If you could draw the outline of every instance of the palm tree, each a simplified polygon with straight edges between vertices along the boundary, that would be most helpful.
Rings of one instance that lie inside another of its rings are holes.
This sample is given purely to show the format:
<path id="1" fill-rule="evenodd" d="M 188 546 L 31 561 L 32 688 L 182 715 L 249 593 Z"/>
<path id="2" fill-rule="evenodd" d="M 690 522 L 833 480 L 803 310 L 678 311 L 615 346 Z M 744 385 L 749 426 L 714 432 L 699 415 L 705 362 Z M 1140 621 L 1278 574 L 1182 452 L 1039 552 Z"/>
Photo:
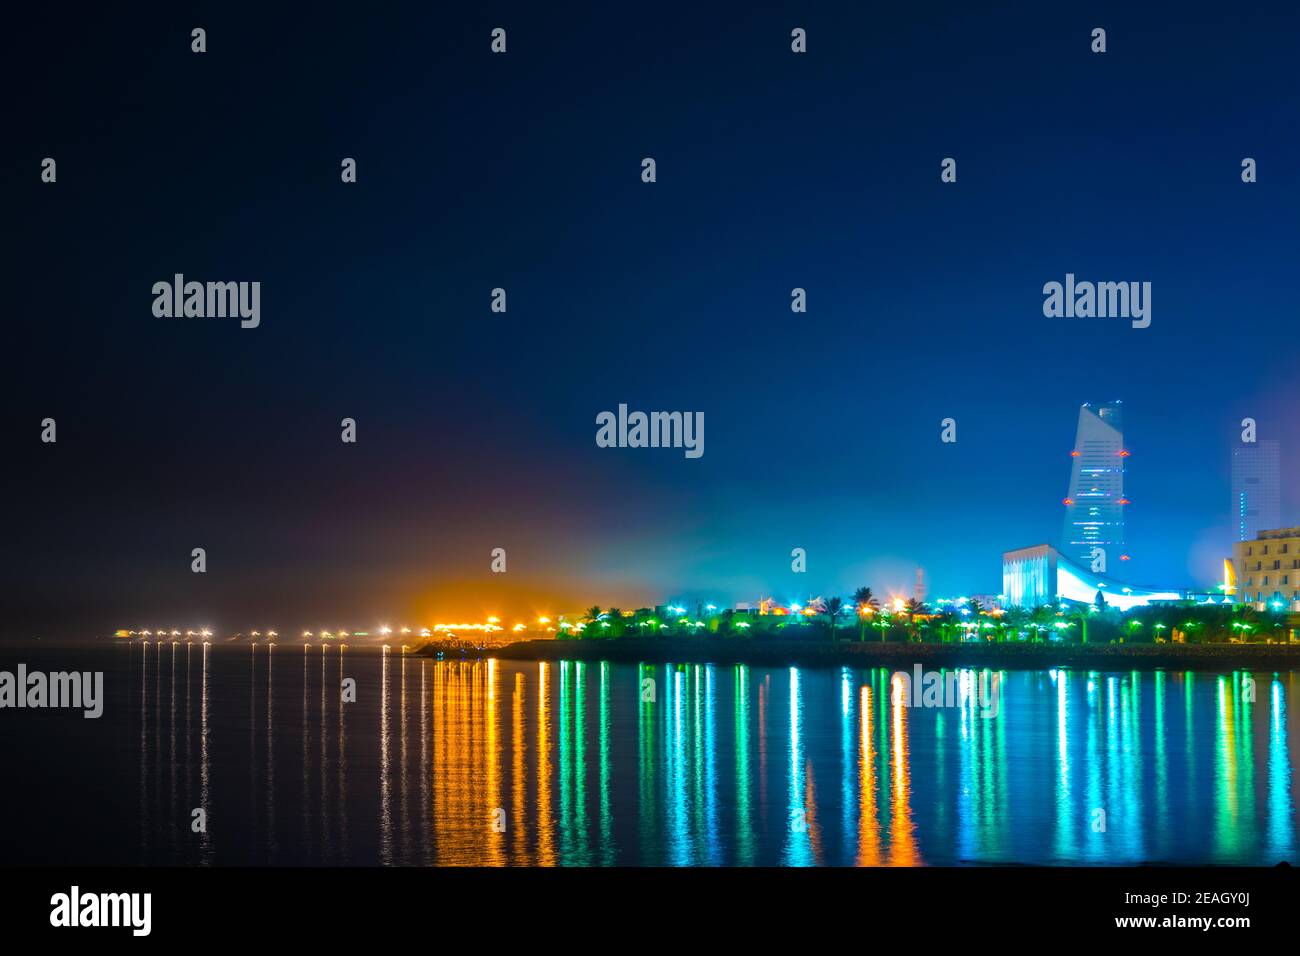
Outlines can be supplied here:
<path id="1" fill-rule="evenodd" d="M 865 641 L 865 634 L 866 618 L 876 612 L 880 606 L 880 601 L 874 596 L 871 587 L 860 587 L 854 592 L 852 600 L 858 611 L 860 626 L 860 641 Z"/>
<path id="2" fill-rule="evenodd" d="M 728 608 L 719 613 L 716 623 L 716 629 L 713 633 L 722 634 L 730 634 L 734 633 L 734 624 L 735 610 L 732 608 Z"/>
<path id="3" fill-rule="evenodd" d="M 915 598 L 909 598 L 905 603 L 903 612 L 907 615 L 909 635 L 911 639 L 915 640 L 917 635 L 915 625 L 915 618 L 919 615 L 924 615 L 928 613 L 928 609 L 924 602 L 920 601 Z"/>
<path id="4" fill-rule="evenodd" d="M 980 617 L 985 611 L 984 605 L 976 598 L 970 598 L 965 605 L 965 610 L 969 613 L 970 619 L 973 625 L 976 638 L 983 639 Z"/>
<path id="5" fill-rule="evenodd" d="M 946 608 L 937 615 L 939 622 L 938 626 L 942 643 L 951 643 L 955 634 L 960 634 L 961 616 L 950 608 Z"/>
<path id="6" fill-rule="evenodd" d="M 1078 624 L 1080 628 L 1081 644 L 1088 644 L 1088 624 L 1091 616 L 1097 613 L 1096 606 L 1091 604 L 1076 604 L 1070 606 L 1066 614 L 1066 619 Z"/>
<path id="7" fill-rule="evenodd" d="M 828 615 L 830 622 L 830 636 L 833 644 L 835 641 L 835 630 L 837 618 L 844 613 L 844 606 L 840 597 L 832 597 L 823 601 L 823 611 Z"/>
<path id="8" fill-rule="evenodd" d="M 1044 641 L 1043 633 L 1052 633 L 1058 620 L 1059 607 L 1055 601 L 1034 607 L 1030 615 L 1030 619 L 1040 641 Z"/>
<path id="9" fill-rule="evenodd" d="M 1013 632 L 1017 640 L 1021 639 L 1021 633 L 1029 627 L 1031 620 L 1030 612 L 1025 607 L 1013 607 L 1008 609 L 1003 619 L 1005 623 Z"/>

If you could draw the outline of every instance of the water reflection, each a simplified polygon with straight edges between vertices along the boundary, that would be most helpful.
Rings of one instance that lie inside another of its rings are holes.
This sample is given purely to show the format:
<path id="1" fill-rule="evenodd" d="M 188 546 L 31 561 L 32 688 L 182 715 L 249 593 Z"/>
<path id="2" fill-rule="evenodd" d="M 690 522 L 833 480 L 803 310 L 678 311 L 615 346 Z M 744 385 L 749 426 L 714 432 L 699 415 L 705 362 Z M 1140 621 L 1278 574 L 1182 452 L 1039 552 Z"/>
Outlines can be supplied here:
<path id="1" fill-rule="evenodd" d="M 1292 825 L 1293 805 L 1291 790 L 1292 773 L 1286 738 L 1285 690 L 1281 679 L 1275 674 L 1269 686 L 1268 763 L 1268 802 L 1267 856 L 1277 859 L 1290 859 L 1295 857 L 1295 831 Z"/>
<path id="2" fill-rule="evenodd" d="M 200 795 L 199 808 L 205 810 L 211 805 L 210 790 L 209 723 L 209 658 L 210 644 L 203 643 L 200 715 Z M 206 826 L 199 832 L 199 862 L 205 864 L 211 863 L 213 858 L 212 841 Z"/>
<path id="3" fill-rule="evenodd" d="M 891 792 L 890 865 L 912 866 L 920 863 L 914 832 L 915 827 L 911 818 L 908 741 L 908 721 L 909 709 L 896 700 L 892 710 L 892 732 Z M 893 688 L 897 697 L 902 695 L 901 677 L 895 673 L 893 680 Z"/>
<path id="4" fill-rule="evenodd" d="M 1286 707 L 1298 674 L 1051 671 L 953 674 L 963 693 L 955 707 L 912 707 L 905 676 L 880 670 L 563 662 L 443 661 L 305 645 L 300 668 L 269 645 L 235 650 L 159 642 L 126 651 L 136 762 L 125 781 L 139 817 L 137 854 L 144 862 L 377 863 L 388 865 L 914 865 L 972 862 L 1081 863 L 1201 862 L 1270 864 L 1296 858 L 1295 752 L 1300 734 Z M 977 703 L 981 681 L 997 686 L 1001 704 L 991 717 Z M 194 808 L 208 811 L 208 829 L 191 829 Z M 355 703 L 341 694 L 348 679 L 357 681 Z"/>

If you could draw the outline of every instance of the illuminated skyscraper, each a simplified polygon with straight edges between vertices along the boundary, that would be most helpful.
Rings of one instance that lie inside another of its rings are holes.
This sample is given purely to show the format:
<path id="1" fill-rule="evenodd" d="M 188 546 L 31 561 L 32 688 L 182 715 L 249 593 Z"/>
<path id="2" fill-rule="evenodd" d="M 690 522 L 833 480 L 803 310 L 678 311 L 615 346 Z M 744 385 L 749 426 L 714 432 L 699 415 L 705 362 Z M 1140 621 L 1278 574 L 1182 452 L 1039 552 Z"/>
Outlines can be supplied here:
<path id="1" fill-rule="evenodd" d="M 1237 541 L 1253 540 L 1262 531 L 1278 529 L 1281 525 L 1279 448 L 1277 440 L 1264 440 L 1250 443 L 1238 443 L 1233 447 L 1231 469 L 1232 511 Z"/>
<path id="2" fill-rule="evenodd" d="M 1068 495 L 1065 499 L 1066 511 L 1061 548 L 1061 553 L 1086 568 L 1095 568 L 1098 572 L 1119 571 L 1119 561 L 1126 561 L 1124 506 L 1129 503 L 1124 496 L 1123 479 L 1126 459 L 1129 454 L 1123 443 L 1121 403 L 1117 401 L 1098 405 L 1086 404 L 1080 408 L 1075 444 L 1071 453 L 1073 461 Z"/>

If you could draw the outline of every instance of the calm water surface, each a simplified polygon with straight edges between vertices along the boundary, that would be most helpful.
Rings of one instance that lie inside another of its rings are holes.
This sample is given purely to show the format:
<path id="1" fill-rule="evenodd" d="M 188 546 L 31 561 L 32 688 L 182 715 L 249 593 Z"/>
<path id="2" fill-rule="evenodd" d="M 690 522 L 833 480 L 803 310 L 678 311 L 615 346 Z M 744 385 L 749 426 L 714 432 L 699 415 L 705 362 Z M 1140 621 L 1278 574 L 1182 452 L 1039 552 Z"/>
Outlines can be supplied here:
<path id="1" fill-rule="evenodd" d="M 1297 863 L 1294 775 L 1300 732 L 1290 712 L 1300 673 L 1000 671 L 998 714 L 982 718 L 978 705 L 910 709 L 895 702 L 901 680 L 886 670 L 589 663 L 441 662 L 364 649 L 180 645 L 74 651 L 30 650 L 0 652 L 0 669 L 104 669 L 107 703 L 103 718 L 85 721 L 76 711 L 0 711 L 0 754 L 10 780 L 0 804 L 12 826 L 0 855 L 2 862 L 434 865 L 944 865 L 989 863 L 1122 864 L 1145 862 L 1251 864 Z M 192 809 L 207 808 L 207 833 L 191 831 Z M 355 679 L 357 702 L 342 703 L 343 679 Z"/>

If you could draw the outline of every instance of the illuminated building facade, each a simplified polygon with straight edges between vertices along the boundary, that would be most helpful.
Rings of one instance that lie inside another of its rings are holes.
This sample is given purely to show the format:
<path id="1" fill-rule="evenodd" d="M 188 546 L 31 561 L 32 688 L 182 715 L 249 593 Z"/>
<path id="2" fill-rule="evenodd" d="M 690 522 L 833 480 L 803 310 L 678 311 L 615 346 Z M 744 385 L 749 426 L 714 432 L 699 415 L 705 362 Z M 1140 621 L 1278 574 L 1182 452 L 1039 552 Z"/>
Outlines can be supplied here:
<path id="1" fill-rule="evenodd" d="M 1234 543 L 1233 561 L 1240 600 L 1261 606 L 1275 604 L 1281 604 L 1294 610 L 1300 609 L 1300 527 L 1260 531 L 1254 539 Z"/>
<path id="2" fill-rule="evenodd" d="M 1250 443 L 1239 443 L 1233 447 L 1231 463 L 1232 513 L 1237 541 L 1249 541 L 1265 530 L 1278 528 L 1281 524 L 1280 491 L 1281 485 L 1278 441 L 1264 440 Z"/>
<path id="3" fill-rule="evenodd" d="M 1058 551 L 1049 545 L 1040 545 L 1003 553 L 1003 582 L 1002 591 L 1009 607 L 1034 607 L 1053 601 L 1056 597 L 1057 565 Z"/>
<path id="4" fill-rule="evenodd" d="M 1061 553 L 1086 567 L 1093 567 L 1100 557 L 1102 571 L 1119 561 L 1126 561 L 1124 507 L 1129 503 L 1124 496 L 1123 477 L 1128 454 L 1123 441 L 1121 403 L 1117 401 L 1098 405 L 1086 404 L 1080 408 L 1074 447 L 1071 452 L 1072 465 L 1061 546 Z"/>
<path id="5" fill-rule="evenodd" d="M 1157 601 L 1183 601 L 1189 596 L 1180 590 L 1130 586 L 1108 575 L 1092 572 L 1089 564 L 1079 564 L 1050 545 L 1041 545 L 1005 552 L 1003 556 L 1003 592 L 1009 607 L 1033 607 L 1056 601 L 1090 604 L 1095 602 L 1099 591 L 1108 606 L 1123 610 Z"/>

